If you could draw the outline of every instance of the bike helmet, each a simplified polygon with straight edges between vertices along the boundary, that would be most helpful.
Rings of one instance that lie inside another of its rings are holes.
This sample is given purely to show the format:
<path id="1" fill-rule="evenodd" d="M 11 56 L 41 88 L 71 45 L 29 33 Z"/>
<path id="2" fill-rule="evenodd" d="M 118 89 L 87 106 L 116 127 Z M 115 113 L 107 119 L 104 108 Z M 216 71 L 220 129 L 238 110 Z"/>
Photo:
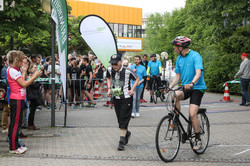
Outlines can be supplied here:
<path id="1" fill-rule="evenodd" d="M 150 59 L 152 57 L 156 57 L 156 54 L 151 54 Z"/>
<path id="2" fill-rule="evenodd" d="M 175 45 L 179 47 L 188 48 L 188 47 L 191 43 L 191 39 L 188 38 L 184 36 L 178 36 L 173 40 L 172 39 L 171 44 Z"/>

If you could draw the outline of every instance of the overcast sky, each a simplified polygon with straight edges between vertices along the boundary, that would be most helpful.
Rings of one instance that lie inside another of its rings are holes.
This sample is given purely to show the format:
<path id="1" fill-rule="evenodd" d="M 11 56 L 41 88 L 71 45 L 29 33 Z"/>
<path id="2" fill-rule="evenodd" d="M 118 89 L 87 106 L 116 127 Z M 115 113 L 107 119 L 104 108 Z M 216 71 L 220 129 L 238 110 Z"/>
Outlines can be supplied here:
<path id="1" fill-rule="evenodd" d="M 143 15 L 144 17 L 151 13 L 159 12 L 162 13 L 167 12 L 171 12 L 175 9 L 178 9 L 185 6 L 185 1 L 187 0 L 80 0 L 82 1 L 95 2 L 100 3 L 117 5 L 133 7 L 138 7 L 143 9 Z"/>

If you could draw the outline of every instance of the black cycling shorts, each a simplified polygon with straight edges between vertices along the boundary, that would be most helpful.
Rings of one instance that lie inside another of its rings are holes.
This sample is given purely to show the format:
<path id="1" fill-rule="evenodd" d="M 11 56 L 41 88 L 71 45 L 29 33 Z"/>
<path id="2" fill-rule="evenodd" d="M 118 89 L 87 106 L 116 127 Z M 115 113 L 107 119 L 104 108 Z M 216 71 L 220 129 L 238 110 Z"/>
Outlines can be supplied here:
<path id="1" fill-rule="evenodd" d="M 184 94 L 184 100 L 188 99 L 189 97 L 190 99 L 190 104 L 194 104 L 195 105 L 200 106 L 202 98 L 204 94 L 204 93 L 199 90 L 195 89 L 196 90 L 183 90 Z"/>
<path id="2" fill-rule="evenodd" d="M 153 78 L 152 76 L 148 82 L 148 89 L 152 90 L 152 84 L 154 80 L 157 82 L 157 86 L 160 87 L 161 87 L 161 78 L 157 76 L 153 76 Z"/>

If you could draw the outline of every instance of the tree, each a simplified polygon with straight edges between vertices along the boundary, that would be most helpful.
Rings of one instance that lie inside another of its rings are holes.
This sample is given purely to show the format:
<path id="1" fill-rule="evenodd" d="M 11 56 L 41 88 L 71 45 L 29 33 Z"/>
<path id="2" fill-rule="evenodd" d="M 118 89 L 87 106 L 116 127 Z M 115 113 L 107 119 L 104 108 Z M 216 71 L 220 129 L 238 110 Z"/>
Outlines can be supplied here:
<path id="1" fill-rule="evenodd" d="M 23 50 L 34 53 L 38 53 L 48 55 L 50 48 L 50 35 L 49 16 L 45 14 L 41 7 L 40 1 L 34 1 L 22 0 L 16 1 L 10 0 L 6 0 L 3 13 L 2 11 L 0 17 L 1 22 L 0 31 L 0 53 L 7 53 L 11 49 L 18 49 Z"/>
<path id="2" fill-rule="evenodd" d="M 81 36 L 79 32 L 79 25 L 80 21 L 86 16 L 79 16 L 75 18 L 70 18 L 68 21 L 69 34 L 69 38 L 68 43 L 69 41 L 68 48 L 68 52 L 72 53 L 75 52 L 79 54 L 83 54 L 87 55 L 88 51 L 91 50 L 88 46 L 84 40 Z"/>

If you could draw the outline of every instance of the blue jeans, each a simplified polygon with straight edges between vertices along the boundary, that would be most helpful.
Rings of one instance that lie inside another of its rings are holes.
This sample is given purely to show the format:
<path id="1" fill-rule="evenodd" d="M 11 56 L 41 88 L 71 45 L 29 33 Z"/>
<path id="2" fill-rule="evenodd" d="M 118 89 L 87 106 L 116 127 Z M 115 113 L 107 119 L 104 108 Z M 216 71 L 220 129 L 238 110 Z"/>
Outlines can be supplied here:
<path id="1" fill-rule="evenodd" d="M 133 106 L 132 113 L 139 113 L 140 105 L 140 97 L 143 90 L 144 89 L 135 89 L 133 97 Z"/>
<path id="2" fill-rule="evenodd" d="M 250 80 L 250 79 L 248 79 L 240 78 L 241 87 L 242 95 L 242 104 L 246 104 L 246 102 L 250 102 L 250 98 L 248 92 L 248 87 Z"/>

